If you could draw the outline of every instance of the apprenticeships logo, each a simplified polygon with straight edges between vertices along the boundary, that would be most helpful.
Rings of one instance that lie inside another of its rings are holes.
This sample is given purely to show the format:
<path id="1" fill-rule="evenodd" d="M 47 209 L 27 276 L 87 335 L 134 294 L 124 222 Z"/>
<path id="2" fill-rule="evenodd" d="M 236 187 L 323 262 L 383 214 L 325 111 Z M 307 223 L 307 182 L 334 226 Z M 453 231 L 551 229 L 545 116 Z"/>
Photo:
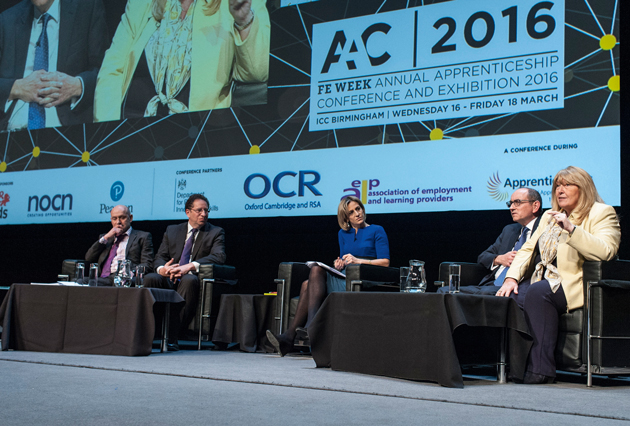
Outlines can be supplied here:
<path id="1" fill-rule="evenodd" d="M 489 195 L 495 200 L 500 202 L 507 200 L 510 196 L 508 192 L 503 190 L 504 187 L 501 180 L 499 176 L 499 172 L 498 171 L 490 177 L 487 182 L 487 187 Z"/>
<path id="2" fill-rule="evenodd" d="M 116 181 L 111 187 L 110 192 L 110 196 L 112 200 L 112 201 L 116 202 L 120 200 L 123 197 L 125 188 L 124 189 L 124 184 L 120 181 Z"/>
<path id="3" fill-rule="evenodd" d="M 6 219 L 8 215 L 8 210 L 6 207 L 9 201 L 10 201 L 10 197 L 9 194 L 4 192 L 5 191 L 0 191 L 0 219 Z"/>

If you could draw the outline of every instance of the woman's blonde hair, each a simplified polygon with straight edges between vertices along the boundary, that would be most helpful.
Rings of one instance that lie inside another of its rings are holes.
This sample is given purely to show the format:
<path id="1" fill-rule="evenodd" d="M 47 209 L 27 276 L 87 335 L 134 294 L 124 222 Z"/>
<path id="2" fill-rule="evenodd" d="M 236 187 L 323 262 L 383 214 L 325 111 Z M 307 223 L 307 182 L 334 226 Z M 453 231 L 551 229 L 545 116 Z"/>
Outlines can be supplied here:
<path id="1" fill-rule="evenodd" d="M 153 0 L 152 7 L 152 14 L 154 18 L 158 22 L 162 20 L 164 16 L 165 6 L 167 0 Z M 215 14 L 220 8 L 221 0 L 199 0 L 205 3 L 202 8 L 204 15 L 211 16 Z"/>
<path id="2" fill-rule="evenodd" d="M 348 205 L 352 202 L 356 202 L 360 206 L 363 211 L 364 215 L 364 220 L 366 216 L 365 212 L 365 208 L 363 204 L 360 199 L 354 196 L 347 196 L 342 198 L 339 204 L 338 209 L 338 224 L 344 231 L 348 231 L 351 227 L 349 222 Z"/>
<path id="3" fill-rule="evenodd" d="M 556 193 L 556 189 L 562 183 L 569 184 L 573 184 L 577 186 L 579 190 L 579 196 L 577 205 L 572 213 L 575 217 L 576 225 L 580 225 L 590 212 L 590 210 L 595 202 L 604 203 L 599 195 L 591 176 L 584 170 L 578 167 L 570 166 L 559 171 L 554 178 L 552 186 L 552 209 L 556 211 L 560 211 Z"/>

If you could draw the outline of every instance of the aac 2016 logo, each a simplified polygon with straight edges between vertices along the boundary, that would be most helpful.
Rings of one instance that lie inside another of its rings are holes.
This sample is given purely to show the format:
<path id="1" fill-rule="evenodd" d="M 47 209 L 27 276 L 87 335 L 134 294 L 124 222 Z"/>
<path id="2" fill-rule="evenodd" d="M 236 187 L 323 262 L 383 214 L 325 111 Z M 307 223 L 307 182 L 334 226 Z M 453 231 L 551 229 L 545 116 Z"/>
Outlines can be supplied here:
<path id="1" fill-rule="evenodd" d="M 321 192 L 314 186 L 320 182 L 321 178 L 319 172 L 308 170 L 297 172 L 285 171 L 281 172 L 272 179 L 261 173 L 254 173 L 247 177 L 244 183 L 244 192 L 250 198 L 255 199 L 259 199 L 268 195 L 271 190 L 278 196 L 284 198 L 288 198 L 296 196 L 303 197 L 305 193 L 305 189 L 307 189 L 316 196 L 322 196 Z M 297 195 L 295 190 L 288 191 L 281 189 L 281 183 L 283 180 L 288 183 L 282 185 L 286 188 L 289 184 L 294 189 L 296 175 L 297 177 Z M 252 183 L 256 189 L 252 190 Z"/>
<path id="2" fill-rule="evenodd" d="M 351 45 L 347 52 L 344 49 L 348 41 L 343 30 L 339 30 L 335 34 L 321 71 L 322 75 L 328 73 L 331 65 L 340 61 L 342 53 L 336 54 L 338 47 L 345 56 L 357 55 L 358 51 L 356 40 L 351 40 Z M 380 32 L 386 35 L 392 28 L 389 24 L 380 22 L 373 24 L 366 28 L 361 35 L 361 40 L 363 45 L 364 51 L 368 58 L 371 65 L 376 66 L 382 65 L 390 59 L 391 55 L 386 51 L 379 56 L 371 56 L 368 50 L 368 45 L 370 37 L 374 34 Z M 357 63 L 352 59 L 345 60 L 348 70 L 353 70 L 357 69 Z"/>

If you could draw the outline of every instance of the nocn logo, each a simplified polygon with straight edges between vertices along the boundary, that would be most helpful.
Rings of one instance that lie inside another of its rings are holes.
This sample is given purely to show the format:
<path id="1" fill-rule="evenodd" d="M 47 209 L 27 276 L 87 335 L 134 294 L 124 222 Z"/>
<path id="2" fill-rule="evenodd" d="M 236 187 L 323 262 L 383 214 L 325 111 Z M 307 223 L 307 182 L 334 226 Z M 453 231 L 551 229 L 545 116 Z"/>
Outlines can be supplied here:
<path id="1" fill-rule="evenodd" d="M 110 195 L 111 199 L 115 202 L 119 201 L 122 197 L 124 193 L 124 184 L 120 181 L 116 181 L 112 186 L 110 190 Z"/>
<path id="2" fill-rule="evenodd" d="M 47 195 L 41 196 L 29 196 L 28 203 L 28 212 L 32 211 L 37 212 L 41 211 L 45 212 L 52 208 L 55 211 L 59 211 L 72 210 L 73 202 L 73 198 L 72 194 L 66 194 L 64 195 L 58 194 L 51 197 Z"/>
<path id="3" fill-rule="evenodd" d="M 254 173 L 247 177 L 244 183 L 244 192 L 250 198 L 255 199 L 259 199 L 268 195 L 271 190 L 278 196 L 284 198 L 288 198 L 296 196 L 303 197 L 305 193 L 305 188 L 315 195 L 320 197 L 322 194 L 315 186 L 321 179 L 320 174 L 315 171 L 305 170 L 298 173 L 291 171 L 285 171 L 281 172 L 272 179 L 261 173 Z M 297 183 L 297 194 L 293 189 Z M 298 176 L 297 182 L 294 181 L 296 176 Z"/>

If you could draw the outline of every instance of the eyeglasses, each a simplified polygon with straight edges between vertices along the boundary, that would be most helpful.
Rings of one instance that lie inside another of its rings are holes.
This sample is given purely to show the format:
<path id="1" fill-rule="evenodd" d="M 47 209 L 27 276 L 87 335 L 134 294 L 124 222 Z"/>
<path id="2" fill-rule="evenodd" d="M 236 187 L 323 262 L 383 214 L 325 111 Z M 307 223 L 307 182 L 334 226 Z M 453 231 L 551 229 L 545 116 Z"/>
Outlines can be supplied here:
<path id="1" fill-rule="evenodd" d="M 519 199 L 515 200 L 506 202 L 507 207 L 510 208 L 512 204 L 516 205 L 516 207 L 520 207 L 522 203 L 530 203 L 534 201 L 535 200 L 522 200 Z"/>
<path id="2" fill-rule="evenodd" d="M 209 211 L 209 210 L 204 208 L 200 208 L 198 209 L 189 209 L 192 211 L 198 214 L 206 213 L 206 215 Z"/>
<path id="3" fill-rule="evenodd" d="M 571 187 L 574 187 L 578 185 L 571 183 L 563 183 L 565 184 L 558 183 L 556 187 L 556 190 L 562 187 L 562 188 L 567 189 Z"/>

